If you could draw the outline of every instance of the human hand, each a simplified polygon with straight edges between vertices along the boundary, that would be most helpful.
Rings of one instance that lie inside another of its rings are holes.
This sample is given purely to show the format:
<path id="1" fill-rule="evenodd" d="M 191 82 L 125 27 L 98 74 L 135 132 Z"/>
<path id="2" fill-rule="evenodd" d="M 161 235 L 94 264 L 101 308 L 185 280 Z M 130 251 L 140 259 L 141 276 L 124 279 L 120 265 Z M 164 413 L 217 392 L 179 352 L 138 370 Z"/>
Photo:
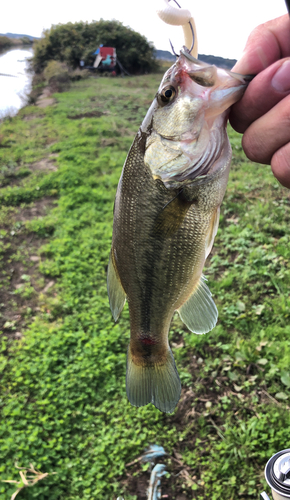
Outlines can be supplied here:
<path id="1" fill-rule="evenodd" d="M 243 133 L 242 146 L 248 158 L 253 161 L 271 165 L 273 173 L 280 183 L 290 189 L 290 21 L 289 16 L 285 15 L 259 26 L 251 33 L 242 56 L 233 69 L 233 71 L 243 74 L 253 74 L 257 75 L 250 83 L 242 99 L 232 107 L 230 114 L 230 123 L 236 131 Z"/>

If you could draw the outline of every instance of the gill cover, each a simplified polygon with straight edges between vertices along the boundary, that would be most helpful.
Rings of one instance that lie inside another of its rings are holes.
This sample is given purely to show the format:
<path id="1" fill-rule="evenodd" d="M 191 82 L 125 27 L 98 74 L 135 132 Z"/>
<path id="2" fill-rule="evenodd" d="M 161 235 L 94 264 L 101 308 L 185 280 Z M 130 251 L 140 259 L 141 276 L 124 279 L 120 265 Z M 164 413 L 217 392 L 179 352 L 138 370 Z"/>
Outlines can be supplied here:
<path id="1" fill-rule="evenodd" d="M 184 48 L 181 52 L 178 60 L 165 74 L 158 91 L 155 102 L 149 111 L 150 119 L 148 115 L 143 122 L 143 126 L 150 124 L 147 128 L 147 136 L 144 161 L 151 171 L 154 177 L 162 180 L 166 187 L 178 187 L 179 183 L 192 181 L 198 177 L 214 172 L 226 163 L 232 153 L 226 133 L 227 110 L 242 94 L 248 80 L 240 75 L 216 67 L 197 60 Z"/>

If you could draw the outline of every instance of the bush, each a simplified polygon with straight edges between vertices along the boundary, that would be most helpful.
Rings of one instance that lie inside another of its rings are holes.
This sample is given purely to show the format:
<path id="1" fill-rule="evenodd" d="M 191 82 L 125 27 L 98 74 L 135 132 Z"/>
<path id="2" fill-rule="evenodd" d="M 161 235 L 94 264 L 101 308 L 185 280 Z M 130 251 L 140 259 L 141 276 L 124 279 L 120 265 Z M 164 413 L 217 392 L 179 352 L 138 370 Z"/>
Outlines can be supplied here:
<path id="1" fill-rule="evenodd" d="M 156 62 L 154 58 L 154 46 L 143 36 L 129 28 L 124 26 L 119 21 L 107 21 L 101 20 L 97 22 L 87 23 L 82 22 L 62 24 L 52 26 L 51 29 L 45 31 L 43 37 L 34 43 L 34 55 L 32 61 L 33 70 L 37 73 L 41 73 L 46 67 L 49 61 L 53 60 L 65 63 L 70 67 L 74 69 L 78 67 L 80 60 L 84 60 L 87 65 L 92 65 L 95 57 L 93 54 L 99 45 L 110 46 L 116 48 L 118 58 L 126 70 L 135 74 L 149 72 L 156 68 Z"/>
<path id="2" fill-rule="evenodd" d="M 69 70 L 66 64 L 58 62 L 59 61 L 51 60 L 47 65 L 44 71 L 44 77 L 52 92 L 60 92 L 64 91 L 68 89 L 70 85 L 70 79 Z"/>
<path id="3" fill-rule="evenodd" d="M 11 46 L 12 44 L 12 40 L 5 36 L 0 36 L 0 50 L 2 50 Z"/>
<path id="4" fill-rule="evenodd" d="M 77 81 L 88 78 L 91 74 L 91 72 L 90 71 L 85 69 L 83 70 L 82 70 L 79 68 L 76 69 L 70 72 L 70 79 L 73 81 Z"/>
<path id="5" fill-rule="evenodd" d="M 25 36 L 20 38 L 22 44 L 25 45 L 32 45 L 33 43 L 31 39 L 29 37 Z"/>
<path id="6" fill-rule="evenodd" d="M 47 65 L 44 71 L 44 77 L 47 83 L 49 83 L 49 82 L 52 77 L 56 77 L 68 73 L 68 69 L 66 65 L 54 60 L 51 60 Z"/>
<path id="7" fill-rule="evenodd" d="M 28 97 L 28 104 L 35 105 L 39 97 L 42 93 L 45 86 L 45 79 L 43 73 L 39 74 L 34 74 L 32 80 L 32 89 L 27 97 Z"/>

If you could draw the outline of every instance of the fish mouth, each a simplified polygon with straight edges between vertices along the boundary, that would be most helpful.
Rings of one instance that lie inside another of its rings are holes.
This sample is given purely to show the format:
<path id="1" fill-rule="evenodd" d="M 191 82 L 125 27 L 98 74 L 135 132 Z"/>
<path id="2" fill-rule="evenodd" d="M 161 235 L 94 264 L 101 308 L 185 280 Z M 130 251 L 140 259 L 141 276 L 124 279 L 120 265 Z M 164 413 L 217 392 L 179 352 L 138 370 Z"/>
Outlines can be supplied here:
<path id="1" fill-rule="evenodd" d="M 238 80 L 243 84 L 249 84 L 253 79 L 256 75 L 244 75 L 225 69 L 223 70 L 229 74 L 229 75 Z M 209 66 L 211 66 L 197 59 L 189 53 L 189 50 L 185 47 L 183 47 L 180 52 L 180 54 L 184 56 L 187 59 L 197 65 L 202 67 Z"/>
<path id="2" fill-rule="evenodd" d="M 189 50 L 184 46 L 180 51 L 180 54 L 184 56 L 189 60 L 197 65 L 204 66 L 204 63 L 196 58 L 190 54 Z"/>
<path id="3" fill-rule="evenodd" d="M 236 79 L 241 81 L 241 83 L 248 84 L 251 82 L 256 75 L 242 75 L 242 74 L 231 71 L 228 71 L 228 72 L 232 77 L 236 78 Z"/>

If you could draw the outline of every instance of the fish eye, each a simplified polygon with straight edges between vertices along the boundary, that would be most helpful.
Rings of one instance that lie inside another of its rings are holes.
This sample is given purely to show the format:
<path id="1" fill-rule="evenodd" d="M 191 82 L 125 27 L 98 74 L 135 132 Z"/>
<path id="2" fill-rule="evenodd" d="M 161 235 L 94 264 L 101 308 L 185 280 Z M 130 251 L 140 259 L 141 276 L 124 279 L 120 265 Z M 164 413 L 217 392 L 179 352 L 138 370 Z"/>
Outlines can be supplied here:
<path id="1" fill-rule="evenodd" d="M 158 97 L 158 101 L 160 105 L 164 105 L 172 101 L 172 100 L 175 96 L 176 92 L 175 88 L 173 86 L 169 86 L 162 89 L 162 90 Z"/>

